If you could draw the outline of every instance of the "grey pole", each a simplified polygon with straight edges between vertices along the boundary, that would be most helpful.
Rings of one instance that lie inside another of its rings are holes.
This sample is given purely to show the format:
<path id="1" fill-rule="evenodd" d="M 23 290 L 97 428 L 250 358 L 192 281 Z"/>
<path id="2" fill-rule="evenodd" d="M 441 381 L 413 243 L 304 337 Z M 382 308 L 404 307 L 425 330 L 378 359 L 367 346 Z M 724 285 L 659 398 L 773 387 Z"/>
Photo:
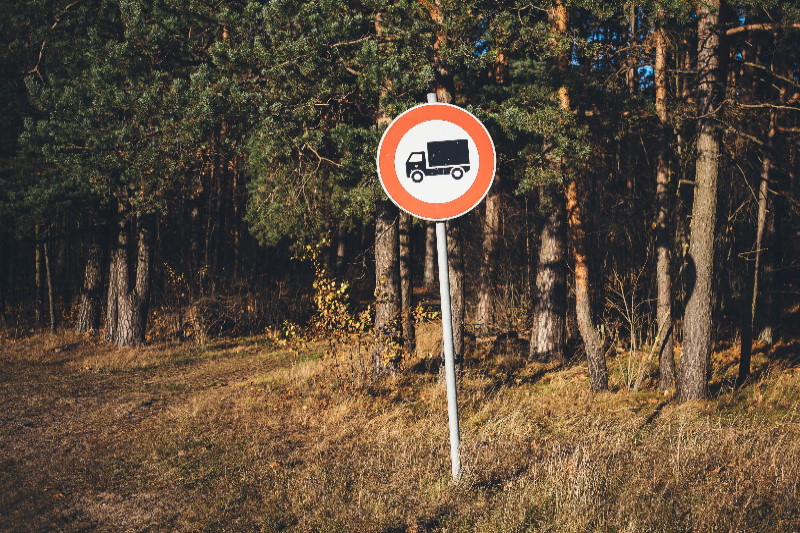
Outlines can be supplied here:
<path id="1" fill-rule="evenodd" d="M 452 475 L 454 480 L 458 481 L 461 477 L 460 438 L 454 353 L 452 319 L 447 246 L 446 222 L 440 221 L 435 223 L 437 246 L 443 337 L 443 343 L 448 410 Z M 437 97 L 435 93 L 428 93 L 427 97 L 428 103 L 437 103 Z"/>

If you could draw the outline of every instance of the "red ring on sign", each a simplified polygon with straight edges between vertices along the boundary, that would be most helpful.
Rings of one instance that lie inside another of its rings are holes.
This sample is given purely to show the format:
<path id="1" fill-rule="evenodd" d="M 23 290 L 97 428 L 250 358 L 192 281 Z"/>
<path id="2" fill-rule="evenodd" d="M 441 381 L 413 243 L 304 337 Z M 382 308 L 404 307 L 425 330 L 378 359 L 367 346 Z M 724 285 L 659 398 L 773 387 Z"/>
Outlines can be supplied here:
<path id="1" fill-rule="evenodd" d="M 420 104 L 404 112 L 391 123 L 383 135 L 378 148 L 377 165 L 380 181 L 389 198 L 403 210 L 416 217 L 433 221 L 441 221 L 458 217 L 470 211 L 481 202 L 491 187 L 495 173 L 496 157 L 493 142 L 488 132 L 481 122 L 470 113 L 456 106 L 442 103 Z M 395 153 L 402 138 L 410 129 L 419 124 L 430 120 L 440 120 L 450 122 L 464 129 L 476 145 L 479 156 L 477 175 L 475 181 L 463 195 L 449 202 L 443 203 L 431 203 L 420 200 L 409 193 L 402 185 L 395 169 L 394 161 Z"/>

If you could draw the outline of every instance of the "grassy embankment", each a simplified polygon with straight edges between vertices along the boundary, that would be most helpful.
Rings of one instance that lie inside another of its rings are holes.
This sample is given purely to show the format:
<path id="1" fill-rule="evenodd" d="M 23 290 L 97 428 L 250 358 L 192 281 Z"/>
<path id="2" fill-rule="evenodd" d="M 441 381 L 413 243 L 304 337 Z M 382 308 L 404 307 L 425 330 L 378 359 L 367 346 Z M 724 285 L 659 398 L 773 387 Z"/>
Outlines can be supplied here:
<path id="1" fill-rule="evenodd" d="M 676 406 L 653 390 L 634 392 L 624 389 L 626 362 L 622 354 L 610 360 L 616 392 L 590 395 L 583 361 L 561 369 L 525 362 L 512 343 L 508 349 L 467 362 L 460 390 L 465 477 L 459 485 L 450 482 L 445 397 L 437 376 L 421 370 L 437 350 L 435 323 L 422 330 L 417 370 L 370 387 L 354 387 L 342 380 L 330 360 L 320 359 L 323 343 L 290 349 L 264 337 L 219 341 L 202 346 L 156 345 L 139 350 L 113 350 L 67 335 L 3 341 L 0 345 L 0 530 L 17 531 L 499 531 L 800 531 L 800 344 L 781 344 L 755 355 L 755 378 L 738 392 L 726 384 L 735 372 L 735 349 L 715 352 L 714 401 Z M 477 354 L 484 356 L 490 344 L 479 344 Z"/>

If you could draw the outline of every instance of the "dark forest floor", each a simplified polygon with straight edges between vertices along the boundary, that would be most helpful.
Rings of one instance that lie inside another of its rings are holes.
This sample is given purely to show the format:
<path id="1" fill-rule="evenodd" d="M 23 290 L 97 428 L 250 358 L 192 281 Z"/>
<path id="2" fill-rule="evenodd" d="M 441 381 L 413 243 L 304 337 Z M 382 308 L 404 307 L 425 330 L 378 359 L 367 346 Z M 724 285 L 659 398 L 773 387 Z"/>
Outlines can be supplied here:
<path id="1" fill-rule="evenodd" d="M 629 391 L 631 362 L 622 354 L 611 358 L 614 392 L 590 395 L 584 362 L 562 368 L 525 362 L 512 343 L 486 357 L 491 343 L 478 344 L 478 357 L 466 363 L 460 391 L 465 478 L 457 486 L 450 482 L 445 397 L 437 375 L 424 370 L 435 348 L 436 324 L 427 324 L 420 336 L 420 357 L 403 376 L 362 388 L 346 381 L 353 368 L 324 356 L 325 343 L 310 343 L 291 349 L 265 337 L 219 340 L 200 347 L 188 344 L 153 345 L 141 350 L 115 350 L 68 334 L 1 341 L 0 366 L 0 530 L 7 531 L 587 531 L 800 531 L 800 344 L 783 342 L 755 356 L 756 375 L 741 391 L 732 389 L 734 348 L 715 352 L 714 400 L 677 406 L 654 390 Z"/>

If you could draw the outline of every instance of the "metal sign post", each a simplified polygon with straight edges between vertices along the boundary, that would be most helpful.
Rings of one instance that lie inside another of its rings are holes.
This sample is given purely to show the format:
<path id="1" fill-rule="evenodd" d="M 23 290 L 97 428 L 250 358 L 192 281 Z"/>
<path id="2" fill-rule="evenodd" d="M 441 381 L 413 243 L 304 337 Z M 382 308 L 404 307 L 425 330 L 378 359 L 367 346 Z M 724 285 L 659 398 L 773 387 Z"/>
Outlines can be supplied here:
<path id="1" fill-rule="evenodd" d="M 459 480 L 461 476 L 460 441 L 459 418 L 458 411 L 452 318 L 447 247 L 446 222 L 436 222 L 437 249 L 439 273 L 443 339 L 443 347 L 445 363 L 445 372 L 448 410 L 452 475 L 454 480 Z"/>
<path id="2" fill-rule="evenodd" d="M 451 470 L 454 481 L 460 480 L 462 472 L 460 453 L 460 433 L 458 408 L 453 334 L 447 245 L 446 222 L 438 220 L 435 224 L 437 243 L 437 250 L 440 290 L 440 302 L 442 319 L 443 345 L 445 364 L 445 373 L 448 409 L 451 461 Z M 427 103 L 437 103 L 438 99 L 436 93 L 427 93 Z"/>
<path id="3" fill-rule="evenodd" d="M 443 341 L 452 469 L 453 480 L 458 481 L 462 475 L 453 332 L 447 246 L 446 221 L 466 214 L 482 201 L 492 184 L 496 166 L 494 143 L 484 125 L 468 111 L 450 104 L 438 103 L 436 94 L 428 93 L 426 104 L 421 104 L 406 111 L 395 118 L 384 132 L 378 147 L 376 160 L 379 180 L 387 195 L 397 206 L 415 217 L 435 222 L 440 286 Z"/>

